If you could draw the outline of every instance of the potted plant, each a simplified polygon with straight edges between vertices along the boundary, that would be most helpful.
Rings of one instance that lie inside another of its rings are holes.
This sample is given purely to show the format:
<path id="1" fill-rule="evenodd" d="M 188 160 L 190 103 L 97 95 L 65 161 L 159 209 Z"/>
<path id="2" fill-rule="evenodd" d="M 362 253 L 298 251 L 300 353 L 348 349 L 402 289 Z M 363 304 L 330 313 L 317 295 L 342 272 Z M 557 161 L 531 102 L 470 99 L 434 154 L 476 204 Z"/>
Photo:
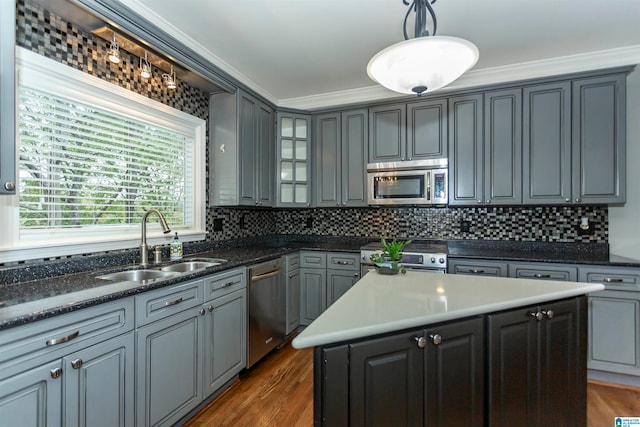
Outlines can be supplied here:
<path id="1" fill-rule="evenodd" d="M 382 254 L 376 253 L 371 255 L 370 259 L 376 266 L 377 271 L 382 274 L 396 274 L 399 272 L 406 273 L 406 270 L 403 268 L 401 263 L 403 255 L 402 251 L 406 245 L 410 244 L 412 240 L 402 241 L 398 241 L 394 238 L 392 241 L 388 241 L 384 238 L 381 239 L 382 247 Z"/>

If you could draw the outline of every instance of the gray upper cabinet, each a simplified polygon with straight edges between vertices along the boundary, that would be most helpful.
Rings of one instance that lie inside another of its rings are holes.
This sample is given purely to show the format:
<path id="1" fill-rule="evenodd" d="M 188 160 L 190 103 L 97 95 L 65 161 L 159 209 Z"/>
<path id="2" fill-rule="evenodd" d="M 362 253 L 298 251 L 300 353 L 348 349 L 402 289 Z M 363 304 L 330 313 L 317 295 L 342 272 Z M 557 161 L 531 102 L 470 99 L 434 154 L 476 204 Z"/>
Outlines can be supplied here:
<path id="1" fill-rule="evenodd" d="M 369 163 L 404 161 L 406 156 L 406 104 L 392 104 L 369 108 Z"/>
<path id="2" fill-rule="evenodd" d="M 314 138 L 315 152 L 315 186 L 316 190 L 315 205 L 323 207 L 348 206 L 366 206 L 366 164 L 368 141 L 368 111 L 363 109 L 351 111 L 322 114 L 315 118 L 315 133 Z"/>
<path id="3" fill-rule="evenodd" d="M 572 193 L 574 203 L 596 204 L 603 203 L 624 203 L 626 199 L 626 138 L 625 131 L 626 127 L 625 110 L 626 78 L 624 74 L 615 75 L 577 80 L 572 83 L 573 104 L 572 113 L 572 154 L 573 180 Z"/>
<path id="4" fill-rule="evenodd" d="M 16 9 L 15 2 L 7 2 L 0 4 L 0 125 L 0 195 L 7 194 L 15 194 L 16 182 L 16 159 L 15 98 L 15 13 Z"/>
<path id="5" fill-rule="evenodd" d="M 521 88 L 484 93 L 484 203 L 496 205 L 513 205 L 522 203 L 522 105 Z"/>
<path id="6" fill-rule="evenodd" d="M 277 206 L 284 207 L 311 207 L 311 202 L 311 135 L 311 115 L 277 112 L 277 172 Z"/>
<path id="7" fill-rule="evenodd" d="M 571 202 L 571 129 L 570 125 L 571 99 L 571 89 L 570 82 L 560 82 L 524 88 L 523 95 L 524 100 L 523 117 L 523 181 L 524 191 L 523 200 L 525 204 L 562 204 Z"/>
<path id="8" fill-rule="evenodd" d="M 435 158 L 447 158 L 447 99 L 440 99 L 413 103 L 385 105 L 369 109 L 369 163 L 376 163 L 421 160 Z"/>
<path id="9" fill-rule="evenodd" d="M 483 159 L 482 140 L 483 94 L 476 94 L 449 98 L 449 186 L 450 190 L 449 205 L 474 205 L 483 202 Z"/>
<path id="10" fill-rule="evenodd" d="M 273 198 L 273 164 L 274 160 L 273 145 L 273 112 L 271 108 L 248 94 L 238 90 L 235 94 L 222 93 L 213 94 L 210 99 L 210 203 L 214 206 L 238 205 L 259 206 L 271 206 Z"/>

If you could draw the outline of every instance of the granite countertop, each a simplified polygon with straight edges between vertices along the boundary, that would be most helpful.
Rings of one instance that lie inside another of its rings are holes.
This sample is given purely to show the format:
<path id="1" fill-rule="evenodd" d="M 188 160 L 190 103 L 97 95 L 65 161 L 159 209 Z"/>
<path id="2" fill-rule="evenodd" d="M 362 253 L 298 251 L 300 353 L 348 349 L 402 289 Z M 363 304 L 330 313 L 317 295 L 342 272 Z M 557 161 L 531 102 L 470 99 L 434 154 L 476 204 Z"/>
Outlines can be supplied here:
<path id="1" fill-rule="evenodd" d="M 295 348 L 312 347 L 345 341 L 447 321 L 555 300 L 594 292 L 604 289 L 603 285 L 595 284 L 457 275 L 446 275 L 409 271 L 404 275 L 387 276 L 370 271 L 295 338 L 292 343 Z"/>

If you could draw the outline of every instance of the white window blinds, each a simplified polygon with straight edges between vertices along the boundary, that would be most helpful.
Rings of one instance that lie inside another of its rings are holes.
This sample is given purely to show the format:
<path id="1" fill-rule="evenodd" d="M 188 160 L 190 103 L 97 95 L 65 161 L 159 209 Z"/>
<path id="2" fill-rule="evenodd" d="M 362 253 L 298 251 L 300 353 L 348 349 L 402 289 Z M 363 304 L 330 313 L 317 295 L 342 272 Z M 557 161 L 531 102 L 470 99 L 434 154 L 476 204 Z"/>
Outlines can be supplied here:
<path id="1" fill-rule="evenodd" d="M 19 223 L 20 231 L 90 228 L 139 224 L 143 214 L 148 208 L 157 208 L 163 213 L 172 227 L 192 225 L 194 212 L 193 189 L 194 181 L 193 170 L 194 138 L 168 129 L 38 90 L 20 86 L 19 91 Z"/>

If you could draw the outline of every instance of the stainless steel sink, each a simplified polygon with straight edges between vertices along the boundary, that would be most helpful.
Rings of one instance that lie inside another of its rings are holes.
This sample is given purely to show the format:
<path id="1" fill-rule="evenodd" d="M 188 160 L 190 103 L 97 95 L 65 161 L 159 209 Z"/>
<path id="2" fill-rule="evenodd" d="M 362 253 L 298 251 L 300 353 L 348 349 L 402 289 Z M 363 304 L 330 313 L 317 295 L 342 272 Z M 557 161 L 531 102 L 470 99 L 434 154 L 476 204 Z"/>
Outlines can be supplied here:
<path id="1" fill-rule="evenodd" d="M 127 281 L 140 282 L 161 279 L 166 279 L 178 276 L 179 272 L 169 271 L 152 270 L 144 269 L 139 270 L 129 270 L 97 276 L 97 278 L 117 282 L 123 282 Z"/>
<path id="2" fill-rule="evenodd" d="M 210 261 L 192 260 L 174 264 L 166 266 L 161 268 L 162 271 L 167 272 L 175 272 L 184 273 L 207 268 L 215 266 L 222 264 L 221 260 Z"/>

